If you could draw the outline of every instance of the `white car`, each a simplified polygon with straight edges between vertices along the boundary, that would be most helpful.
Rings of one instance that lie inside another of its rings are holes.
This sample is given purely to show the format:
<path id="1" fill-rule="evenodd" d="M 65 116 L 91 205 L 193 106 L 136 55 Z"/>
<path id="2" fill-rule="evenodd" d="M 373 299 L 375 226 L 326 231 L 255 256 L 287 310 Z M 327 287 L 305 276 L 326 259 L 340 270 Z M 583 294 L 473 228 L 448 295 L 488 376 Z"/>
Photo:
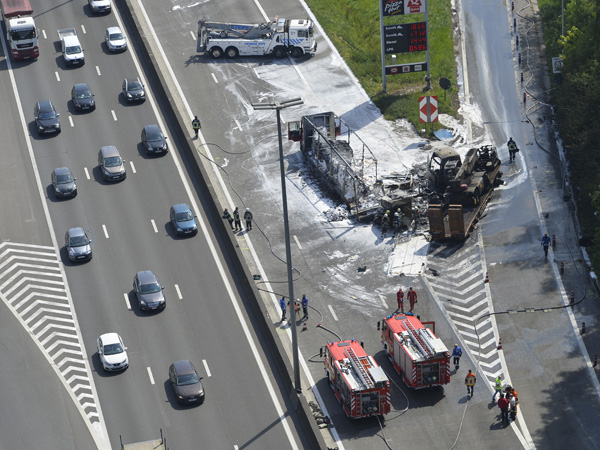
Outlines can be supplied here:
<path id="1" fill-rule="evenodd" d="M 107 333 L 100 336 L 97 340 L 97 347 L 99 356 L 105 371 L 117 371 L 126 369 L 128 365 L 127 347 L 125 347 L 121 338 L 117 333 Z"/>
<path id="2" fill-rule="evenodd" d="M 92 12 L 97 13 L 109 13 L 111 10 L 111 4 L 110 0 L 88 0 L 89 7 L 91 8 Z"/>
<path id="3" fill-rule="evenodd" d="M 105 36 L 105 40 L 108 50 L 112 52 L 123 51 L 127 50 L 127 39 L 126 37 L 119 27 L 110 27 L 106 29 Z"/>

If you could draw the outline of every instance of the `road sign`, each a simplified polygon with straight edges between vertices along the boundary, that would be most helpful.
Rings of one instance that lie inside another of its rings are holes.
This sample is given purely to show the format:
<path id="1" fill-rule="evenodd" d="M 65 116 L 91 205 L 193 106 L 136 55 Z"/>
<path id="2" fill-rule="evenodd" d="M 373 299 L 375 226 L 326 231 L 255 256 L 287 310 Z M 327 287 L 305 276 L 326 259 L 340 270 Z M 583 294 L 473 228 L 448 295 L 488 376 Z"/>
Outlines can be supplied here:
<path id="1" fill-rule="evenodd" d="M 408 24 L 400 24 L 384 26 L 384 42 L 385 54 L 401 53 L 421 51 L 427 50 L 427 26 L 426 22 L 419 22 Z"/>
<path id="2" fill-rule="evenodd" d="M 438 107 L 437 96 L 426 96 L 424 97 L 419 97 L 419 110 L 420 122 L 423 123 L 438 122 Z"/>
<path id="3" fill-rule="evenodd" d="M 449 79 L 444 77 L 442 77 L 439 82 L 440 87 L 445 90 L 449 89 L 451 87 L 451 83 Z"/>
<path id="4" fill-rule="evenodd" d="M 421 72 L 427 70 L 427 65 L 424 61 L 419 63 L 415 63 L 395 65 L 385 67 L 386 73 L 388 75 L 403 73 Z"/>
<path id="5" fill-rule="evenodd" d="M 425 13 L 426 0 L 381 0 L 381 9 L 383 12 L 383 16 L 393 16 L 400 15 L 421 13 Z"/>
<path id="6" fill-rule="evenodd" d="M 558 57 L 553 57 L 552 59 L 553 73 L 561 73 L 562 71 L 563 63 L 562 58 Z"/>

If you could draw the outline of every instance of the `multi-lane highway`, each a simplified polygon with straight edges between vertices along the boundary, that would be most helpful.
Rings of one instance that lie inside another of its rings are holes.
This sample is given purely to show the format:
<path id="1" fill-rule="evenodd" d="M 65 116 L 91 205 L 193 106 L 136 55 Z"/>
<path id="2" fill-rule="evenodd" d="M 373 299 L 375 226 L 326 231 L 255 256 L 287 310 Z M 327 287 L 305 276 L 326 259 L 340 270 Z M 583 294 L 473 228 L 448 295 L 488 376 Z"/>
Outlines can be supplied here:
<path id="1" fill-rule="evenodd" d="M 47 431 L 48 448 L 59 448 L 54 444 L 69 440 L 74 448 L 91 448 L 93 438 L 99 447 L 117 447 L 121 434 L 125 443 L 157 438 L 162 427 L 171 448 L 303 448 L 308 444 L 281 390 L 279 375 L 269 365 L 239 294 L 202 208 L 204 192 L 196 193 L 184 172 L 175 139 L 160 114 L 160 106 L 148 88 L 146 103 L 128 106 L 120 92 L 124 77 L 145 76 L 132 50 L 114 55 L 108 52 L 103 42 L 105 28 L 116 25 L 124 26 L 116 11 L 106 16 L 93 16 L 85 3 L 51 2 L 33 2 L 37 27 L 41 30 L 39 60 L 11 64 L 15 82 L 3 75 L 3 115 L 9 124 L 2 138 L 11 150 L 3 165 L 3 210 L 16 212 L 2 215 L 4 248 L 11 243 L 29 244 L 21 253 L 44 261 L 35 261 L 37 281 L 21 270 L 10 281 L 29 288 L 35 284 L 38 290 L 7 319 L 18 338 L 30 331 L 32 339 L 21 344 L 23 353 L 41 366 L 36 387 L 24 392 L 23 402 L 52 416 L 60 432 L 49 433 L 44 427 L 29 429 L 30 439 L 6 440 L 9 449 L 45 448 L 30 442 L 39 442 Z M 191 359 L 203 377 L 207 400 L 197 408 L 179 408 L 168 384 L 168 366 L 178 359 Z M 167 309 L 154 315 L 140 312 L 132 292 L 132 277 L 140 270 L 153 270 L 165 288 Z M 128 348 L 130 367 L 122 373 L 105 374 L 96 353 L 96 337 L 105 332 L 119 332 Z M 171 204 L 188 202 L 197 213 L 201 231 L 192 239 L 177 239 L 168 221 Z M 126 162 L 127 180 L 113 184 L 103 181 L 97 162 L 98 149 L 105 145 L 116 145 Z M 69 263 L 63 244 L 67 228 L 83 226 L 92 240 L 93 260 L 79 265 Z M 56 29 L 75 26 L 85 52 L 85 66 L 67 69 L 62 62 Z M 51 100 L 60 114 L 62 132 L 56 136 L 38 136 L 33 123 L 33 106 L 38 100 Z M 162 158 L 146 158 L 139 137 L 144 125 L 158 123 L 169 136 L 170 153 Z M 77 178 L 78 197 L 58 201 L 49 186 L 52 169 L 67 165 Z M 85 81 L 95 94 L 96 111 L 77 114 L 69 100 L 72 85 Z M 2 291 L 5 304 L 16 304 L 23 298 L 6 283 Z M 38 396 L 36 391 L 63 383 L 63 391 Z M 28 380 L 32 375 L 7 370 L 15 379 Z M 3 405 L 5 416 L 15 410 L 8 400 Z M 3 433 L 2 446 L 11 432 L 8 427 Z M 22 358 L 14 366 L 25 369 Z M 31 357 L 37 343 L 39 356 Z M 33 424 L 40 411 L 30 415 Z M 10 391 L 5 383 L 0 392 Z M 6 352 L 13 360 L 19 356 Z"/>

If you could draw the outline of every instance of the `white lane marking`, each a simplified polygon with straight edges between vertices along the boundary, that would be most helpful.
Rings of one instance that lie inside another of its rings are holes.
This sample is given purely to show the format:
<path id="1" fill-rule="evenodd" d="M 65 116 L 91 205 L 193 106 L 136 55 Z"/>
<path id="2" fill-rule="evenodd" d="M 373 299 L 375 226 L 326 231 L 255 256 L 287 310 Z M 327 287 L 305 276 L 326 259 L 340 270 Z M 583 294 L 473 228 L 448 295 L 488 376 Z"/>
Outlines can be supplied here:
<path id="1" fill-rule="evenodd" d="M 97 67 L 96 65 L 96 69 L 98 76 L 101 76 L 101 72 L 98 65 Z"/>
<path id="2" fill-rule="evenodd" d="M 158 230 L 155 222 L 154 219 L 151 219 L 151 223 L 154 231 L 156 233 L 158 233 Z"/>
<path id="3" fill-rule="evenodd" d="M 211 373 L 207 363 L 206 360 L 203 359 L 202 361 L 205 368 L 205 370 L 207 374 L 208 377 L 211 377 Z"/>
<path id="4" fill-rule="evenodd" d="M 147 370 L 151 384 L 154 385 L 155 383 L 152 372 L 150 367 L 147 367 Z"/>
<path id="5" fill-rule="evenodd" d="M 183 298 L 179 287 L 178 284 L 175 284 L 175 289 L 178 296 L 179 300 L 182 300 Z"/>
<path id="6" fill-rule="evenodd" d="M 44 39 L 47 39 L 47 37 L 45 29 L 43 29 L 42 32 Z"/>
<path id="7" fill-rule="evenodd" d="M 380 294 L 378 294 L 380 299 L 381 300 L 384 307 L 386 310 L 388 307 L 388 306 L 386 302 L 384 297 Z"/>
<path id="8" fill-rule="evenodd" d="M 130 305 L 128 294 L 126 293 L 124 293 L 124 297 L 127 308 L 130 312 L 132 310 L 131 303 Z"/>
<path id="9" fill-rule="evenodd" d="M 298 248 L 301 250 L 302 250 L 302 247 L 296 235 L 293 235 L 293 237 L 296 243 Z"/>
<path id="10" fill-rule="evenodd" d="M 225 287 L 249 346 L 256 361 L 267 390 L 281 422 L 291 447 L 295 450 L 299 450 L 298 444 L 289 424 L 290 421 L 285 413 L 266 370 L 265 365 L 259 353 L 255 340 L 250 332 L 248 325 L 243 315 L 242 310 L 227 276 L 220 258 L 220 253 L 217 249 L 204 220 L 201 215 L 197 214 L 199 223 Z M 161 57 L 168 70 L 169 75 L 176 87 L 179 96 L 184 102 L 190 121 L 194 116 L 171 67 L 154 29 L 142 4 L 141 0 L 137 0 L 137 6 L 141 11 L 145 21 L 151 32 L 153 41 L 158 48 Z M 176 152 L 169 152 L 174 161 L 192 207 L 196 212 L 200 211 L 184 172 Z M 313 387 L 313 392 L 320 404 L 323 405 L 321 397 L 315 386 L 314 381 L 306 364 L 303 361 L 303 368 Z M 157 108 L 152 95 L 148 95 L 153 110 L 161 128 L 166 129 Z M 199 136 L 201 144 L 211 159 L 213 158 L 200 131 Z M 136 66 L 138 73 L 142 73 L 140 65 L 134 52 L 130 52 Z M 264 270 L 260 264 L 251 244 L 248 240 L 254 258 L 260 267 L 260 271 L 264 274 Z M 334 432 L 339 449 L 345 450 L 336 432 Z M 225 186 L 219 170 L 215 169 L 222 186 Z M 231 206 L 233 202 L 226 188 L 224 191 Z M 327 415 L 325 406 L 321 406 L 322 411 Z M 273 295 L 272 297 L 274 302 L 279 301 Z"/>
<path id="11" fill-rule="evenodd" d="M 25 138 L 39 196 L 44 200 L 46 193 L 46 187 L 42 185 L 41 179 L 30 138 L 28 122 L 26 122 L 10 58 L 6 58 L 6 62 L 15 100 L 21 123 L 21 130 Z M 94 416 L 98 418 L 98 422 L 94 424 L 90 422 L 89 417 L 82 408 L 78 408 L 95 443 L 98 448 L 110 448 L 110 442 L 100 403 L 99 401 L 93 405 L 97 408 Z M 37 346 L 55 372 L 66 391 L 76 405 L 81 405 L 79 399 L 65 377 L 59 375 L 58 367 L 55 362 L 41 345 L 39 340 L 32 337 L 33 341 Z M 60 248 L 57 241 L 47 202 L 42 200 L 41 204 L 48 228 L 53 247 L 58 254 Z M 85 346 L 81 345 L 80 350 L 82 354 L 83 363 L 87 371 L 91 393 L 94 399 L 99 399 L 89 363 Z M 63 286 L 71 311 L 75 311 L 73 300 L 63 264 L 58 264 L 64 281 Z M 75 320 L 75 326 L 78 342 L 84 343 L 79 323 Z M 0 36 L 3 51 L 6 56 L 8 51 L 4 37 Z M 16 317 L 21 320 L 19 316 Z"/>
<path id="12" fill-rule="evenodd" d="M 212 78 L 214 79 L 215 83 L 219 84 L 218 83 L 218 81 L 214 73 L 211 72 Z"/>
<path id="13" fill-rule="evenodd" d="M 90 175 L 88 170 L 87 167 L 84 167 L 84 171 L 87 179 L 90 180 Z"/>
<path id="14" fill-rule="evenodd" d="M 194 31 L 190 30 L 190 34 L 191 34 L 193 39 L 196 40 L 197 40 L 196 35 L 196 33 Z"/>
<path id="15" fill-rule="evenodd" d="M 117 121 L 117 117 L 116 114 L 114 110 L 111 110 L 111 113 L 113 117 L 114 121 Z"/>
<path id="16" fill-rule="evenodd" d="M 107 240 L 108 238 L 109 240 L 109 237 L 106 225 L 104 224 L 102 224 L 102 228 L 105 236 Z"/>
<path id="17" fill-rule="evenodd" d="M 134 174 L 137 173 L 133 161 L 129 161 L 130 163 L 130 164 L 132 171 Z"/>
<path id="18" fill-rule="evenodd" d="M 73 124 L 72 116 L 68 116 L 68 117 L 70 124 L 71 127 L 74 127 L 74 122 Z"/>
<path id="19" fill-rule="evenodd" d="M 241 130 L 241 126 L 238 120 L 236 119 L 234 119 L 235 122 L 237 126 L 237 128 Z"/>
<path id="20" fill-rule="evenodd" d="M 86 30 L 84 24 L 81 24 L 81 27 L 83 34 L 86 34 Z"/>
<path id="21" fill-rule="evenodd" d="M 338 321 L 338 319 L 331 305 L 328 305 L 328 309 L 329 309 L 335 321 Z"/>
<path id="22" fill-rule="evenodd" d="M 56 70 L 55 74 L 57 81 L 60 82 L 60 77 L 58 72 Z"/>

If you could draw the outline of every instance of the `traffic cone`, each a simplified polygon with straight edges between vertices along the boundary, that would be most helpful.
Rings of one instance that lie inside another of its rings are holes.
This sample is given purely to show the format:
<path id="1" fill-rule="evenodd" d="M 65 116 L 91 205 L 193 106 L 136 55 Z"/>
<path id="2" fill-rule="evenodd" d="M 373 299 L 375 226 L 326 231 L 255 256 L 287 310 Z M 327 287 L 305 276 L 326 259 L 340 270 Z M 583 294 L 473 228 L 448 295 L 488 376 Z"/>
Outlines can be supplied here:
<path id="1" fill-rule="evenodd" d="M 307 322 L 306 320 L 303 324 L 303 327 L 301 331 L 306 331 L 307 329 Z"/>
<path id="2" fill-rule="evenodd" d="M 487 270 L 486 272 L 486 276 L 484 282 L 485 283 L 489 283 L 489 276 Z"/>
<path id="3" fill-rule="evenodd" d="M 497 348 L 497 350 L 502 350 L 502 347 L 501 338 L 499 338 L 499 342 Z"/>

